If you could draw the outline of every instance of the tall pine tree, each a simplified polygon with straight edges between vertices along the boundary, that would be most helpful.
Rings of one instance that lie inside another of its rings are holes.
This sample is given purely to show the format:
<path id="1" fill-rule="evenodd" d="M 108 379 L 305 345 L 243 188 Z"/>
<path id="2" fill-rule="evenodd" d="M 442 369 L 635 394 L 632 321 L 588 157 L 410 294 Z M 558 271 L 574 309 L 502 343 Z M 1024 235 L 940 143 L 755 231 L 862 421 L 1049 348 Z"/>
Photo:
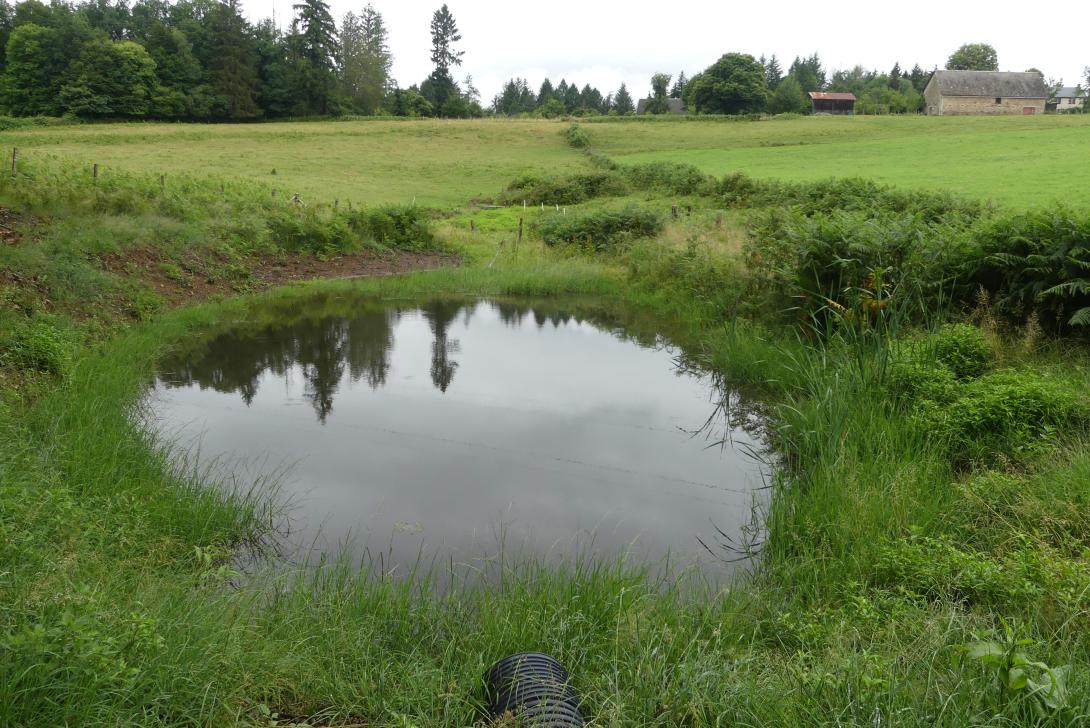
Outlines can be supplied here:
<path id="1" fill-rule="evenodd" d="M 217 5 L 210 18 L 210 60 L 208 75 L 216 96 L 215 114 L 228 119 L 245 119 L 260 116 L 260 110 L 256 102 L 257 88 L 257 70 L 253 44 L 246 21 L 241 17 L 239 0 L 226 0 Z"/>
<path id="2" fill-rule="evenodd" d="M 463 38 L 458 30 L 456 22 L 447 5 L 443 4 L 433 15 L 430 28 L 432 41 L 431 61 L 434 66 L 433 72 L 421 85 L 421 92 L 439 115 L 458 115 L 459 108 L 460 92 L 451 72 L 452 67 L 461 65 L 464 52 L 455 49 L 455 44 Z"/>

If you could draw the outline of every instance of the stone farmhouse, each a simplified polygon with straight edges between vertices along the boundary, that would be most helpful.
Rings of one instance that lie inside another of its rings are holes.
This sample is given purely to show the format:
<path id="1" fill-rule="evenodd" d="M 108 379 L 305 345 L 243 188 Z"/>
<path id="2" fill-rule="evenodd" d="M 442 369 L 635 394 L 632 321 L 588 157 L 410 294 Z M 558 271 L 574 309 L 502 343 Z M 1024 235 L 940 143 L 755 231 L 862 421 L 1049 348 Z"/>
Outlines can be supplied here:
<path id="1" fill-rule="evenodd" d="M 1076 110 L 1082 108 L 1086 94 L 1079 86 L 1074 87 L 1062 87 L 1056 92 L 1054 100 L 1049 105 L 1049 111 L 1054 110 L 1058 112 L 1067 112 Z"/>
<path id="2" fill-rule="evenodd" d="M 1048 94 L 1043 77 L 1036 72 L 957 71 L 941 70 L 934 73 L 924 92 L 926 113 L 930 115 L 1028 115 L 1044 113 Z"/>

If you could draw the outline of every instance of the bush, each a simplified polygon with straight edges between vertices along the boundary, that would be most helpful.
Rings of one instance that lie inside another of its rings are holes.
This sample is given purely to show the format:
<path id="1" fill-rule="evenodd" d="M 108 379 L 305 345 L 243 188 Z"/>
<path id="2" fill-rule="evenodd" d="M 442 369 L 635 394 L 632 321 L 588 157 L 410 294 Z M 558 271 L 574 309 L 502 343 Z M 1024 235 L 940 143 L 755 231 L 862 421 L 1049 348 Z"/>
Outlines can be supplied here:
<path id="1" fill-rule="evenodd" d="M 955 463 L 986 462 L 997 459 L 1024 460 L 1026 456 L 1056 446 L 1056 435 L 1082 433 L 1090 422 L 1090 409 L 1068 384 L 1031 370 L 1005 370 L 967 381 L 958 387 L 955 398 L 948 403 L 924 401 L 917 406 L 915 416 L 918 424 L 933 436 L 935 442 L 947 449 Z"/>
<path id="2" fill-rule="evenodd" d="M 677 195 L 692 195 L 705 194 L 713 188 L 714 180 L 694 166 L 690 165 L 665 162 L 653 162 L 622 167 L 625 179 L 636 189 L 665 191 Z"/>
<path id="3" fill-rule="evenodd" d="M 611 172 L 594 172 L 558 177 L 547 177 L 525 176 L 514 180 L 501 195 L 500 201 L 507 204 L 519 204 L 524 201 L 529 204 L 562 205 L 574 205 L 594 198 L 627 194 L 629 190 L 620 176 Z"/>
<path id="4" fill-rule="evenodd" d="M 591 141 L 589 135 L 580 127 L 576 124 L 571 124 L 564 132 L 565 137 L 569 145 L 578 149 L 585 149 L 591 146 Z"/>
<path id="5" fill-rule="evenodd" d="M 67 333 L 42 318 L 16 322 L 7 334 L 0 335 L 0 365 L 58 375 L 66 373 L 71 354 L 72 344 Z"/>
<path id="6" fill-rule="evenodd" d="M 990 368 L 992 361 L 992 351 L 980 329 L 966 324 L 944 325 L 930 340 L 935 359 L 950 370 L 957 379 L 966 379 L 979 377 Z"/>
<path id="7" fill-rule="evenodd" d="M 1060 209 L 1025 213 L 1001 218 L 978 230 L 975 237 L 982 253 L 967 270 L 968 279 L 988 291 L 1000 314 L 1019 324 L 1035 311 L 1044 329 L 1060 333 L 1078 330 L 1090 333 L 1090 214 Z"/>
<path id="8" fill-rule="evenodd" d="M 937 403 L 948 403 L 955 397 L 956 380 L 952 372 L 942 365 L 911 360 L 893 362 L 886 373 L 885 381 L 887 390 L 897 403 L 910 408 L 922 400 Z"/>
<path id="9" fill-rule="evenodd" d="M 635 205 L 630 205 L 622 209 L 587 212 L 574 212 L 570 214 L 550 213 L 539 222 L 540 233 L 546 245 L 575 244 L 601 251 L 609 250 L 635 238 L 650 237 L 661 231 L 663 224 L 661 217 L 648 209 Z"/>
<path id="10" fill-rule="evenodd" d="M 287 250 L 317 253 L 328 253 L 345 252 L 352 248 L 359 239 L 353 233 L 343 216 L 328 217 L 311 208 L 284 208 L 270 211 L 268 224 L 272 241 Z"/>
<path id="11" fill-rule="evenodd" d="M 746 274 L 735 257 L 714 254 L 705 246 L 691 239 L 686 247 L 679 249 L 652 242 L 642 245 L 634 246 L 627 257 L 630 281 L 660 290 L 685 291 L 698 301 L 710 307 L 716 317 L 734 321 L 742 307 L 746 305 Z"/>
<path id="12" fill-rule="evenodd" d="M 799 207 L 778 207 L 751 217 L 751 239 L 746 248 L 747 265 L 754 274 L 757 291 L 771 299 L 771 303 L 783 309 L 802 309 L 806 321 L 814 320 L 820 327 L 833 312 L 838 316 L 870 317 L 892 305 L 904 315 L 924 313 L 945 303 L 946 289 L 951 285 L 949 268 L 963 260 L 966 233 L 957 226 L 930 224 L 916 214 L 836 210 L 811 215 Z"/>
<path id="13" fill-rule="evenodd" d="M 382 207 L 357 211 L 349 214 L 349 227 L 367 241 L 386 247 L 410 250 L 417 250 L 434 248 L 436 243 L 435 235 L 425 211 L 418 207 L 407 205 L 390 205 Z"/>

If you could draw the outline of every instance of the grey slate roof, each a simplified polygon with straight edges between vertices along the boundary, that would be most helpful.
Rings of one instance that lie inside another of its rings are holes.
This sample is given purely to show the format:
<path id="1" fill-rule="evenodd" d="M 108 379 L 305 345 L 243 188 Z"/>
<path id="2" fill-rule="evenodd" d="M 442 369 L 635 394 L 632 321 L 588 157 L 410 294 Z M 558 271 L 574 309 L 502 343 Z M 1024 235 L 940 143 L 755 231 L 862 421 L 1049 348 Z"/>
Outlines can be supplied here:
<path id="1" fill-rule="evenodd" d="M 683 100 L 676 98 L 667 98 L 668 113 L 675 114 L 684 114 L 686 111 Z M 636 112 L 639 115 L 646 113 L 646 108 L 650 103 L 651 99 L 639 99 Z"/>
<path id="2" fill-rule="evenodd" d="M 1033 72 L 952 71 L 948 70 L 939 70 L 934 73 L 931 83 L 937 83 L 940 94 L 947 96 L 1002 97 L 1010 98 L 1045 99 L 1048 95 L 1043 77 Z"/>
<path id="3" fill-rule="evenodd" d="M 1061 87 L 1056 94 L 1056 98 L 1080 98 L 1084 95 L 1079 87 Z"/>

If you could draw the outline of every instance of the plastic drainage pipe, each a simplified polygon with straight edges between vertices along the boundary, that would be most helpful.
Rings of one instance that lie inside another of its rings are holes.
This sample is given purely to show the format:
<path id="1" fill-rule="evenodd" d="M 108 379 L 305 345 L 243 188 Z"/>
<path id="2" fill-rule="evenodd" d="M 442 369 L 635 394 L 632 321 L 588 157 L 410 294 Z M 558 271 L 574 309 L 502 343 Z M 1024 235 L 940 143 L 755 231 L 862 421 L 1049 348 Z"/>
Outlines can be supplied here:
<path id="1" fill-rule="evenodd" d="M 484 679 L 488 710 L 494 719 L 509 713 L 519 720 L 521 725 L 536 728 L 573 728 L 585 726 L 580 709 L 580 696 L 570 685 L 568 672 L 557 660 L 543 653 L 528 652 L 511 655 L 496 662 L 487 672 Z"/>

